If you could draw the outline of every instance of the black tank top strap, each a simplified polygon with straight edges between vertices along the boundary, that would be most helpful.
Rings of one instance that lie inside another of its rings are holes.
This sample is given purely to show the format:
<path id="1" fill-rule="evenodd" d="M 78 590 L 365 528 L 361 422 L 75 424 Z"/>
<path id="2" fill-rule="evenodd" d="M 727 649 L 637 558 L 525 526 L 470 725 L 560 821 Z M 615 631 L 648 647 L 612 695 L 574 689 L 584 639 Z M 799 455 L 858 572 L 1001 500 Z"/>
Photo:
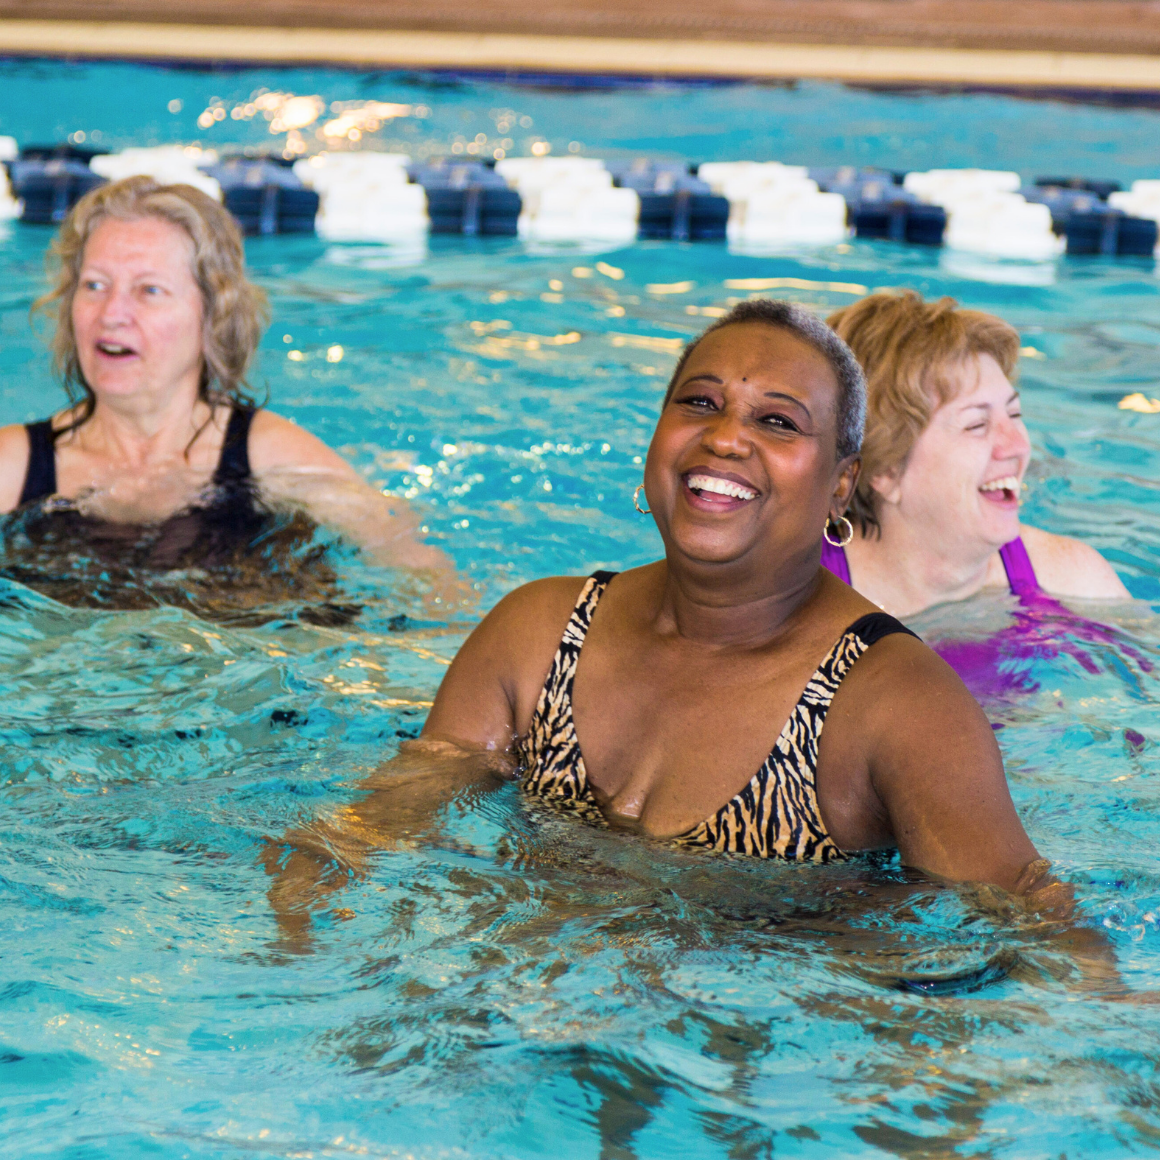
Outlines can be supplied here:
<path id="1" fill-rule="evenodd" d="M 55 437 L 51 419 L 25 425 L 29 441 L 29 460 L 19 504 L 21 506 L 55 495 L 57 488 L 54 445 Z"/>
<path id="2" fill-rule="evenodd" d="M 232 410 L 228 422 L 217 468 L 214 475 L 214 483 L 220 486 L 235 487 L 247 484 L 252 476 L 248 448 L 249 432 L 256 412 L 254 408 L 235 406 Z"/>
<path id="3" fill-rule="evenodd" d="M 854 634 L 868 647 L 887 636 L 901 633 L 922 639 L 894 617 L 884 612 L 873 612 L 860 618 L 848 627 L 843 636 Z"/>

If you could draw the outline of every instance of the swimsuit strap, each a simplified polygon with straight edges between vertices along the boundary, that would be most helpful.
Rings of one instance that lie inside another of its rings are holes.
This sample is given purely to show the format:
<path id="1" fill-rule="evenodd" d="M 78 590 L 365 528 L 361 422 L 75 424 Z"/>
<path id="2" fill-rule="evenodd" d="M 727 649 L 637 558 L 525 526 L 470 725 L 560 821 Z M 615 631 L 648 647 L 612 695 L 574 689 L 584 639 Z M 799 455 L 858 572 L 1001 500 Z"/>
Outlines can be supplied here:
<path id="1" fill-rule="evenodd" d="M 55 495 L 57 487 L 54 446 L 57 433 L 53 430 L 52 419 L 25 424 L 29 445 L 29 461 L 18 507 Z M 255 410 L 247 407 L 234 407 L 229 418 L 218 465 L 213 478 L 216 485 L 223 486 L 236 486 L 246 484 L 252 476 L 248 451 L 248 437 Z"/>
<path id="2" fill-rule="evenodd" d="M 821 555 L 821 565 L 845 583 L 850 586 L 851 580 L 847 555 L 843 547 L 834 545 L 823 539 Z"/>
<path id="3" fill-rule="evenodd" d="M 1021 537 L 1017 537 L 1000 548 L 999 552 L 1007 577 L 1011 592 L 1016 596 L 1031 595 L 1041 591 L 1035 571 Z M 847 554 L 844 549 L 823 541 L 821 557 L 821 565 L 847 584 L 851 583 Z"/>
<path id="4" fill-rule="evenodd" d="M 597 824 L 607 825 L 588 788 L 586 773 L 573 721 L 572 694 L 580 653 L 596 607 L 615 572 L 597 571 L 588 578 L 579 595 L 552 663 L 526 735 L 517 745 L 517 757 L 525 773 L 524 789 L 534 796 L 554 799 L 554 803 Z"/>
<path id="5" fill-rule="evenodd" d="M 1017 537 L 1001 547 L 999 552 L 1008 580 L 1011 592 L 1017 596 L 1032 595 L 1041 591 L 1033 565 L 1021 537 Z"/>
<path id="6" fill-rule="evenodd" d="M 804 861 L 827 862 L 844 857 L 826 829 L 817 801 L 816 776 L 820 740 L 826 716 L 840 684 L 859 657 L 878 641 L 892 634 L 916 635 L 895 618 L 881 611 L 861 616 L 844 631 L 813 674 L 780 733 L 769 756 L 749 783 L 714 815 L 677 839 L 679 845 L 769 858 L 773 857 Z"/>
<path id="7" fill-rule="evenodd" d="M 57 489 L 54 446 L 56 434 L 52 426 L 52 419 L 25 425 L 29 443 L 29 461 L 18 507 L 49 497 L 55 493 Z"/>
<path id="8" fill-rule="evenodd" d="M 252 422 L 256 412 L 255 408 L 235 405 L 231 411 L 222 445 L 219 462 L 212 480 L 217 486 L 234 487 L 247 485 L 251 478 L 251 468 L 248 450 L 248 438 Z"/>

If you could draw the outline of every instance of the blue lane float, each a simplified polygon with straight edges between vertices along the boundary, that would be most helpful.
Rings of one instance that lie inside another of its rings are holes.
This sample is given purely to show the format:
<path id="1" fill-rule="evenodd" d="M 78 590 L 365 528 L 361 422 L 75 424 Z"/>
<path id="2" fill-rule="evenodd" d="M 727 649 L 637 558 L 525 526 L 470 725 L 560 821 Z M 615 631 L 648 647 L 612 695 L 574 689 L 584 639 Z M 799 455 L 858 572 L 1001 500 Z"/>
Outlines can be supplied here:
<path id="1" fill-rule="evenodd" d="M 482 162 L 441 159 L 437 161 L 407 167 L 410 180 L 424 188 L 431 233 L 471 236 L 516 236 L 523 200 L 492 167 Z"/>
<path id="2" fill-rule="evenodd" d="M 999 258 L 1045 260 L 1060 256 L 1152 257 L 1160 242 L 1160 181 L 1136 181 L 1128 192 L 1112 181 L 1050 176 L 1025 186 L 1016 173 L 973 169 L 896 172 L 870 167 L 801 167 L 772 162 L 714 162 L 701 165 L 647 158 L 620 160 L 538 157 L 487 161 L 444 158 L 417 163 L 403 154 L 325 153 L 299 161 L 218 153 L 176 145 L 104 153 L 68 145 L 16 147 L 11 138 L 0 138 L 0 216 L 38 224 L 60 224 L 78 198 L 105 181 L 141 172 L 165 181 L 188 181 L 222 200 L 248 235 L 316 233 L 329 240 L 397 242 L 420 239 L 428 233 L 474 236 L 519 236 L 531 241 L 625 244 L 639 238 L 693 242 L 725 240 L 752 249 L 831 244 L 852 237 L 934 246 Z"/>
<path id="3" fill-rule="evenodd" d="M 287 161 L 269 158 L 247 158 L 243 156 L 227 158 L 215 165 L 206 166 L 203 171 L 219 183 L 224 204 L 247 235 L 265 235 L 299 233 L 313 233 L 320 204 L 320 194 L 306 186 Z"/>

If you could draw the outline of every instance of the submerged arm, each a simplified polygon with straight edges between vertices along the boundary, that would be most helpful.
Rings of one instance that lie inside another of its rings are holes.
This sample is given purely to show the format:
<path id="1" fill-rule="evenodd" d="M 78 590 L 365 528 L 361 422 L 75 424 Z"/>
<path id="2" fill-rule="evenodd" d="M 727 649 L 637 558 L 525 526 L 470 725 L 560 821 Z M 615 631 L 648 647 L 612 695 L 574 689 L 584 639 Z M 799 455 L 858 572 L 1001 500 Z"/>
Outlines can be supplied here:
<path id="1" fill-rule="evenodd" d="M 263 496 L 273 503 L 306 511 L 317 523 L 333 528 L 382 565 L 453 574 L 453 564 L 443 551 L 421 541 L 418 518 L 405 500 L 383 494 L 370 487 L 347 461 L 317 438 L 286 419 L 261 409 L 255 416 L 249 446 L 251 465 Z"/>
<path id="2" fill-rule="evenodd" d="M 870 786 L 904 863 L 937 880 L 971 885 L 978 903 L 991 913 L 1034 933 L 1041 945 L 1065 952 L 1081 974 L 1086 989 L 1124 994 L 1113 948 L 1104 933 L 1079 920 L 1072 888 L 1051 875 L 1050 861 L 1041 858 L 1024 829 L 1012 802 L 995 734 L 978 704 L 947 664 L 913 638 L 898 636 L 880 642 L 859 661 L 860 695 L 874 695 L 874 705 L 862 714 Z"/>
<path id="3" fill-rule="evenodd" d="M 362 796 L 326 818 L 318 818 L 277 838 L 267 838 L 259 861 L 273 880 L 267 894 L 284 941 L 290 949 L 305 950 L 309 945 L 312 913 L 325 907 L 335 892 L 365 876 L 372 854 L 430 834 L 436 827 L 439 810 L 474 785 L 486 791 L 512 772 L 508 755 L 459 743 L 419 740 L 404 743 L 397 757 L 386 762 L 358 785 Z"/>
<path id="4" fill-rule="evenodd" d="M 426 836 L 437 830 L 440 809 L 474 786 L 486 791 L 517 772 L 513 746 L 517 731 L 529 718 L 532 700 L 544 679 L 555 646 L 581 582 L 552 580 L 526 586 L 502 600 L 466 640 L 444 678 L 420 738 L 403 744 L 397 757 L 385 763 L 358 786 L 363 795 L 338 812 L 266 842 L 261 861 L 274 880 L 267 894 L 285 940 L 298 950 L 308 946 L 311 913 L 325 906 L 333 893 L 363 875 L 374 851 Z"/>

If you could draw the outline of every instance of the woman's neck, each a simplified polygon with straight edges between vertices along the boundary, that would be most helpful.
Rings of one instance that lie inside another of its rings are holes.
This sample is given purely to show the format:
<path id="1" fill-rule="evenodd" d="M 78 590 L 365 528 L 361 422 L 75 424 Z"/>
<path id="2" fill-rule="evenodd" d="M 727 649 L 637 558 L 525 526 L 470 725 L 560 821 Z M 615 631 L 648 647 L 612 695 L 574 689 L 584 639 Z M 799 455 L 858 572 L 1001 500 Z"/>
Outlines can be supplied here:
<path id="1" fill-rule="evenodd" d="M 84 452 L 119 464 L 128 468 L 141 470 L 183 457 L 191 443 L 213 416 L 212 408 L 201 400 L 195 390 L 178 392 L 165 399 L 132 397 L 98 399 L 92 417 L 72 434 L 77 446 Z"/>
<path id="2" fill-rule="evenodd" d="M 908 522 L 892 518 L 888 508 L 880 517 L 881 535 L 856 535 L 846 549 L 853 587 L 891 614 L 902 617 L 914 615 L 936 604 L 965 599 L 975 594 L 993 578 L 997 548 L 991 544 L 942 535 L 935 529 L 919 528 Z"/>
<path id="3" fill-rule="evenodd" d="M 774 569 L 747 569 L 733 564 L 685 567 L 668 559 L 650 567 L 656 568 L 657 613 L 654 626 L 661 635 L 675 635 L 690 643 L 727 648 L 758 648 L 775 638 L 801 607 L 812 598 L 817 589 L 819 574 L 817 567 L 807 564 L 778 579 Z"/>

